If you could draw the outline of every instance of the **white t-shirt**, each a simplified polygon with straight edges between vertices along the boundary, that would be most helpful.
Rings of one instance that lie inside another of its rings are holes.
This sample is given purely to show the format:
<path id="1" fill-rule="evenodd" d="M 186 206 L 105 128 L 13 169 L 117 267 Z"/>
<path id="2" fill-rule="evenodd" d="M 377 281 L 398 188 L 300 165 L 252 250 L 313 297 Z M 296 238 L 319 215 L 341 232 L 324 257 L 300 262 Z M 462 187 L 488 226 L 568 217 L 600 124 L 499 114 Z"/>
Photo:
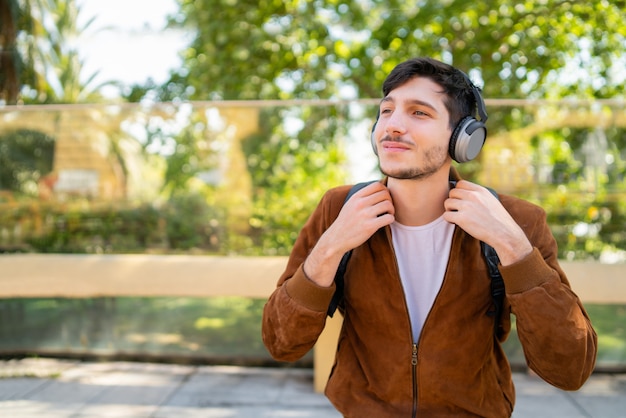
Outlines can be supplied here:
<path id="1" fill-rule="evenodd" d="M 442 216 L 431 223 L 421 226 L 406 226 L 395 222 L 391 224 L 392 239 L 410 317 L 414 342 L 418 341 L 423 326 L 442 284 L 448 262 L 453 234 L 455 225 L 444 220 Z"/>

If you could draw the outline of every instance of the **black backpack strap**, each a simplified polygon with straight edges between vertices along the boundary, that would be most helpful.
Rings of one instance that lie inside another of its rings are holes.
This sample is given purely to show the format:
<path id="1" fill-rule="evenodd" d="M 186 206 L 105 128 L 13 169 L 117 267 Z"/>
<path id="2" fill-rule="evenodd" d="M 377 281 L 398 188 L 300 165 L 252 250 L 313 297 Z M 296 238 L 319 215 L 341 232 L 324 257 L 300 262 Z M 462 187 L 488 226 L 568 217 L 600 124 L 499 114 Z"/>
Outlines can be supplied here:
<path id="1" fill-rule="evenodd" d="M 498 332 L 500 325 L 500 319 L 502 311 L 505 291 L 504 281 L 498 268 L 499 260 L 496 252 L 493 247 L 481 242 L 481 247 L 488 269 L 491 280 L 491 293 L 493 305 L 493 309 L 487 312 L 488 315 L 494 317 L 494 335 L 498 336 Z"/>
<path id="2" fill-rule="evenodd" d="M 481 247 L 487 266 L 491 281 L 491 293 L 493 305 L 493 309 L 487 312 L 488 315 L 494 317 L 494 336 L 497 337 L 500 326 L 500 321 L 505 293 L 505 286 L 504 281 L 498 267 L 499 263 L 499 258 L 494 248 L 481 241 Z M 497 192 L 491 188 L 487 188 L 495 197 L 499 199 Z"/>
<path id="3" fill-rule="evenodd" d="M 344 291 L 344 276 L 348 262 L 352 254 L 352 250 L 348 250 L 343 256 L 336 272 L 334 282 L 335 280 L 336 289 L 327 312 L 328 316 L 332 317 L 342 300 Z M 344 200 L 344 205 L 357 191 L 374 182 L 375 181 L 368 181 L 353 185 Z"/>
<path id="4" fill-rule="evenodd" d="M 344 254 L 341 260 L 337 271 L 334 279 L 336 288 L 328 308 L 327 315 L 332 318 L 343 298 L 344 288 L 344 276 L 347 266 L 349 260 L 352 254 L 352 249 Z"/>

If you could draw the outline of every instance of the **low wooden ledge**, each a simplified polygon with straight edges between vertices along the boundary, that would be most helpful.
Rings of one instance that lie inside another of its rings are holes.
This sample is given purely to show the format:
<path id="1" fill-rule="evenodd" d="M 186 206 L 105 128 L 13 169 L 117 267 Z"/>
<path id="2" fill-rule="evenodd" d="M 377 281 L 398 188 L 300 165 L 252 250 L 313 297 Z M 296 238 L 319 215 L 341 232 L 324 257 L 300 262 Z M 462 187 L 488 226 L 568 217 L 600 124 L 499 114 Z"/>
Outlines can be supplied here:
<path id="1" fill-rule="evenodd" d="M 560 264 L 567 276 L 573 290 L 580 298 L 583 303 L 612 304 L 626 304 L 626 263 L 610 264 L 604 264 L 597 262 L 572 262 L 560 261 Z"/>
<path id="2" fill-rule="evenodd" d="M 238 296 L 260 298 L 267 298 L 275 288 L 277 280 L 282 273 L 287 262 L 287 257 L 200 256 L 186 255 L 87 255 L 65 254 L 0 254 L 0 298 L 70 297 L 137 296 L 207 297 L 212 296 Z M 561 265 L 566 272 L 574 290 L 585 303 L 626 303 L 626 264 L 602 264 L 594 262 L 562 262 Z"/>
<path id="3" fill-rule="evenodd" d="M 70 255 L 21 254 L 17 255 L 0 255 L 0 298 L 23 298 L 56 297 L 80 298 L 126 296 L 143 297 L 167 296 L 176 297 L 240 296 L 266 299 L 276 287 L 276 283 L 286 264 L 286 257 L 245 257 L 166 255 Z"/>

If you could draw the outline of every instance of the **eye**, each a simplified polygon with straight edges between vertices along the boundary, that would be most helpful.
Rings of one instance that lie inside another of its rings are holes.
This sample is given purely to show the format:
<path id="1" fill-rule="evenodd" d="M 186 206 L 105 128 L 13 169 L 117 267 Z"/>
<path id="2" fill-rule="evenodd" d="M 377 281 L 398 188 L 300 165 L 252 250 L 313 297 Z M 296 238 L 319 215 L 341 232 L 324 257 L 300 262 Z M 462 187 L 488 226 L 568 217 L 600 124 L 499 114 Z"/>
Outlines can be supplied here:
<path id="1" fill-rule="evenodd" d="M 416 116 L 428 116 L 428 113 L 425 112 L 420 110 L 415 110 L 414 113 Z"/>
<path id="2" fill-rule="evenodd" d="M 380 110 L 380 111 L 381 116 L 383 114 L 387 114 L 392 112 L 392 109 L 388 108 L 384 108 Z"/>

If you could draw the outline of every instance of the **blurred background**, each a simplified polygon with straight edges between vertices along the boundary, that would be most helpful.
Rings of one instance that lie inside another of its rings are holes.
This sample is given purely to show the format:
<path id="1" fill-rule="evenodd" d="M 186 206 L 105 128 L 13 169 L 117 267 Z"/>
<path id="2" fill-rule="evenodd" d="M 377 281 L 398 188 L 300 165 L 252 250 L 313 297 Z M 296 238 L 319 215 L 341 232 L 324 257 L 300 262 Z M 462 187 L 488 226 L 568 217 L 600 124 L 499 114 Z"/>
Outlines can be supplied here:
<path id="1" fill-rule="evenodd" d="M 626 244 L 626 33 L 624 1 L 575 2 L 551 0 L 506 1 L 488 0 L 467 7 L 467 1 L 367 1 L 115 0 L 0 0 L 0 261 L 9 267 L 31 255 L 42 277 L 63 256 L 102 257 L 167 256 L 246 258 L 287 256 L 299 230 L 323 194 L 330 187 L 379 177 L 368 137 L 386 74 L 397 64 L 412 56 L 432 56 L 466 71 L 483 92 L 489 114 L 487 143 L 477 161 L 457 166 L 466 178 L 544 206 L 559 247 L 559 257 L 572 268 L 614 265 L 607 301 L 596 298 L 585 304 L 600 337 L 599 369 L 626 370 Z M 55 282 L 42 280 L 39 298 L 31 292 L 0 294 L 0 356 L 46 355 L 85 358 L 125 358 L 224 364 L 273 364 L 260 341 L 260 317 L 265 298 L 258 295 L 236 296 L 225 287 L 222 296 L 178 297 L 139 297 L 126 294 L 86 297 L 55 291 Z M 514 334 L 506 345 L 514 367 L 524 367 L 523 355 Z M 222 273 L 210 269 L 197 279 L 211 281 Z M 587 279 L 592 287 L 599 277 L 592 272 Z M 312 355 L 298 364 L 310 367 Z M 0 270 L 0 283 L 10 278 Z"/>

